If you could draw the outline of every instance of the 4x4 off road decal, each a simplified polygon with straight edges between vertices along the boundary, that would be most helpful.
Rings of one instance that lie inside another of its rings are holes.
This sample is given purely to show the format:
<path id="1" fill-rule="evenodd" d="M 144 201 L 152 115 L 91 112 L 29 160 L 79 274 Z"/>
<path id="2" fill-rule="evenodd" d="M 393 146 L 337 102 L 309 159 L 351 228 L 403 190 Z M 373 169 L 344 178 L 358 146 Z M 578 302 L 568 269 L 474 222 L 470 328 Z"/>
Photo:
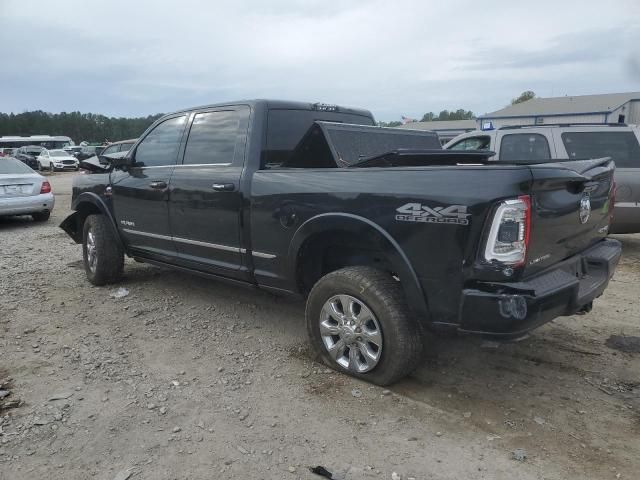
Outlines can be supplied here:
<path id="1" fill-rule="evenodd" d="M 468 218 L 471 214 L 467 213 L 467 207 L 464 205 L 452 205 L 441 207 L 431 207 L 417 203 L 407 203 L 397 209 L 396 220 L 401 221 L 429 223 L 465 225 L 469 224 Z"/>

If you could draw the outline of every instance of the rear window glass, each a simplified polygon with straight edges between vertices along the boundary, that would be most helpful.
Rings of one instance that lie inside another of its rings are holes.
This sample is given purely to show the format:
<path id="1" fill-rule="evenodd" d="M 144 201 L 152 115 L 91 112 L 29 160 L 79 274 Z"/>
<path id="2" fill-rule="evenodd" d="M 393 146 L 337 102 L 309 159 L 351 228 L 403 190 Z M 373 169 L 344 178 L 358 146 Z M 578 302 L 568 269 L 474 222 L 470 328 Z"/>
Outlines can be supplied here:
<path id="1" fill-rule="evenodd" d="M 543 162 L 551 158 L 548 142 L 544 135 L 533 133 L 520 133 L 516 134 L 509 134 L 504 136 L 501 142 L 499 159 L 503 161 L 518 162 L 527 162 L 538 161 Z"/>
<path id="2" fill-rule="evenodd" d="M 266 149 L 262 155 L 262 168 L 271 168 L 279 166 L 290 158 L 296 146 L 315 121 L 325 121 L 365 125 L 373 125 L 373 119 L 367 116 L 337 112 L 326 112 L 311 110 L 272 109 L 268 114 Z"/>
<path id="3" fill-rule="evenodd" d="M 17 174 L 34 173 L 34 171 L 22 162 L 16 159 L 12 158 L 5 158 L 0 160 L 0 174 Z"/>
<path id="4" fill-rule="evenodd" d="M 617 167 L 640 167 L 640 146 L 634 133 L 629 131 L 621 132 L 566 132 L 561 135 L 562 140 L 568 155 L 570 159 L 580 159 L 610 157 L 615 161 Z"/>

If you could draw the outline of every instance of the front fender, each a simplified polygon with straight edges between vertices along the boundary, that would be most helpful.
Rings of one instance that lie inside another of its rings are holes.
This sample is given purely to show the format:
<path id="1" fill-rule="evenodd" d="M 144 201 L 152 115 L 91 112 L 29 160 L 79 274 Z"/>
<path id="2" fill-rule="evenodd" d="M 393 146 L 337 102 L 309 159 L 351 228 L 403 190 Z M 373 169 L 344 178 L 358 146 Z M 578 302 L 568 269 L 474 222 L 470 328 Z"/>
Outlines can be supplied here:
<path id="1" fill-rule="evenodd" d="M 76 243 L 82 243 L 82 237 L 84 221 L 89 214 L 101 214 L 108 218 L 111 225 L 114 230 L 115 236 L 121 247 L 124 247 L 114 218 L 110 210 L 102 198 L 98 195 L 92 192 L 82 192 L 72 203 L 72 209 L 76 211 L 70 215 L 60 224 L 60 228 L 64 230 Z"/>
<path id="2" fill-rule="evenodd" d="M 416 274 L 408 259 L 402 249 L 391 235 L 381 227 L 370 220 L 356 215 L 345 213 L 325 213 L 313 217 L 304 222 L 295 233 L 290 243 L 287 256 L 287 270 L 288 278 L 296 278 L 299 259 L 298 254 L 306 241 L 316 234 L 333 230 L 344 231 L 355 234 L 374 242 L 387 257 L 392 267 L 399 277 L 410 308 L 423 321 L 431 321 L 426 297 Z"/>

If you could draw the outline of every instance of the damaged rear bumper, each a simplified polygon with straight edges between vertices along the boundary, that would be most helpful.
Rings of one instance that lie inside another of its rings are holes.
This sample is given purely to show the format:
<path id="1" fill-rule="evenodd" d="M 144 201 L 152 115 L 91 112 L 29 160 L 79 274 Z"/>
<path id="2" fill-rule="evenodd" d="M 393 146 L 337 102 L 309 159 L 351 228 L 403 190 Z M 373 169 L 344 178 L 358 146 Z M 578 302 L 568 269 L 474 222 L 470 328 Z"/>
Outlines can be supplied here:
<path id="1" fill-rule="evenodd" d="M 459 331 L 463 332 L 511 338 L 517 337 L 559 316 L 572 315 L 581 311 L 588 311 L 594 299 L 602 294 L 613 275 L 621 254 L 621 244 L 617 240 L 604 239 L 588 249 L 561 262 L 534 277 L 519 282 L 509 283 L 481 283 L 464 290 L 459 312 Z"/>

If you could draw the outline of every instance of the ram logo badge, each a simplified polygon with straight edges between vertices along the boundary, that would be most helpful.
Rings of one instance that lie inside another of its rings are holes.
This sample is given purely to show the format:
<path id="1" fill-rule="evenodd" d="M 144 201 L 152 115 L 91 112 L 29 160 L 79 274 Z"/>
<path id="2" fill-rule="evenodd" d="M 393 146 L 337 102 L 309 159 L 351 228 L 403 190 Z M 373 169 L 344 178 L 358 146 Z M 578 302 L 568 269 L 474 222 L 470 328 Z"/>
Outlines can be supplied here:
<path id="1" fill-rule="evenodd" d="M 579 217 L 581 224 L 584 224 L 589 220 L 591 211 L 591 206 L 589 194 L 585 193 L 582 197 L 580 202 Z"/>
<path id="2" fill-rule="evenodd" d="M 470 221 L 466 218 L 472 214 L 467 213 L 467 206 L 463 205 L 452 205 L 441 207 L 431 207 L 417 203 L 407 203 L 396 210 L 395 220 L 400 221 L 446 224 L 468 225 Z"/>

